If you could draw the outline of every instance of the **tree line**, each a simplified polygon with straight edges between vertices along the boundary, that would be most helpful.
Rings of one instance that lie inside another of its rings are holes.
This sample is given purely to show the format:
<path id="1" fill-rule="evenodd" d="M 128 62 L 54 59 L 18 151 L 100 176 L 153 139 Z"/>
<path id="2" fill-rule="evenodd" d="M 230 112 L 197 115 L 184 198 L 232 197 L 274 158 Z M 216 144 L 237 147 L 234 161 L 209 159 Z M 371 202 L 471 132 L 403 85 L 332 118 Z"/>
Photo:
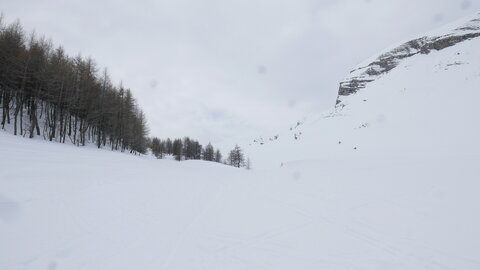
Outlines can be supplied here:
<path id="1" fill-rule="evenodd" d="M 0 129 L 12 128 L 13 134 L 31 138 L 38 136 L 48 140 L 64 143 L 72 143 L 78 146 L 94 143 L 98 148 L 109 147 L 113 150 L 126 151 L 145 154 L 149 148 L 158 159 L 168 155 L 174 156 L 177 161 L 190 159 L 212 161 L 238 167 L 250 168 L 249 159 L 245 159 L 242 149 L 238 146 L 231 150 L 225 160 L 219 149 L 215 149 L 210 143 L 204 147 L 196 140 L 186 137 L 182 139 L 171 139 L 147 138 L 148 130 L 144 114 L 138 105 L 130 89 L 124 87 L 121 83 L 117 86 L 113 85 L 106 69 L 100 71 L 93 59 L 78 55 L 74 57 L 67 55 L 61 46 L 55 47 L 50 40 L 37 36 L 33 33 L 27 36 L 18 20 L 6 26 L 0 14 Z"/>
<path id="2" fill-rule="evenodd" d="M 160 159 L 168 155 L 173 156 L 177 161 L 186 160 L 202 160 L 220 162 L 222 161 L 222 155 L 219 149 L 215 150 L 213 146 L 209 143 L 208 145 L 204 147 L 196 140 L 185 137 L 182 139 L 173 139 L 167 138 L 166 140 L 162 140 L 156 137 L 153 137 L 150 142 L 150 148 L 153 155 Z"/>
<path id="3" fill-rule="evenodd" d="M 237 144 L 229 153 L 226 159 L 224 160 L 220 150 L 213 147 L 211 143 L 208 143 L 204 148 L 198 141 L 188 137 L 173 139 L 167 138 L 165 141 L 156 137 L 150 138 L 149 147 L 153 155 L 160 159 L 164 158 L 167 156 L 173 156 L 175 160 L 179 161 L 186 160 L 202 160 L 220 163 L 240 168 L 245 166 L 248 170 L 251 167 L 249 158 L 246 159 L 242 149 Z"/>
<path id="4" fill-rule="evenodd" d="M 67 55 L 62 47 L 54 47 L 51 41 L 41 38 L 37 38 L 35 34 L 26 35 L 18 21 L 6 26 L 0 15 L 0 104 L 1 110 L 0 127 L 5 130 L 5 125 L 13 125 L 13 134 L 28 137 L 42 136 L 46 139 L 63 143 L 70 142 L 81 147 L 87 143 L 95 143 L 98 148 L 110 146 L 112 150 L 129 151 L 133 153 L 145 153 L 147 149 L 147 135 L 148 131 L 144 114 L 137 104 L 130 90 L 121 85 L 113 86 L 106 69 L 100 72 L 93 59 L 83 57 L 79 55 L 74 57 Z"/>

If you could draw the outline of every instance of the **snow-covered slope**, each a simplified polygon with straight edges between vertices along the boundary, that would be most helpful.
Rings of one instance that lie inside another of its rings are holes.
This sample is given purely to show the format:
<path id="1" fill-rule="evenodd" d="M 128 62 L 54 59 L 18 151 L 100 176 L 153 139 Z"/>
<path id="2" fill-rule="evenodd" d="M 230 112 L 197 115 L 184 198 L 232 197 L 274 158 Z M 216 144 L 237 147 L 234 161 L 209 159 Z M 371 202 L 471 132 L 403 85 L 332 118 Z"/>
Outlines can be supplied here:
<path id="1" fill-rule="evenodd" d="M 480 239 L 478 156 L 468 155 L 437 156 L 432 155 L 348 157 L 337 156 L 287 164 L 279 169 L 244 171 L 213 163 L 158 160 L 99 150 L 28 140 L 0 132 L 0 269 L 103 269 L 107 270 L 154 269 L 386 269 L 479 269 Z"/>
<path id="2" fill-rule="evenodd" d="M 337 156 L 342 159 L 370 156 L 386 157 L 398 155 L 407 156 L 424 154 L 433 156 L 442 155 L 446 156 L 471 154 L 476 156 L 480 151 L 480 144 L 477 139 L 480 134 L 479 110 L 480 94 L 480 37 L 466 39 L 454 45 L 438 50 L 432 50 L 427 53 L 414 53 L 408 57 L 396 60 L 395 67 L 378 75 L 370 76 L 368 84 L 349 95 L 342 95 L 342 87 L 339 91 L 340 104 L 333 110 L 322 115 L 308 117 L 288 131 L 280 132 L 275 140 L 265 140 L 264 144 L 252 143 L 248 150 L 256 166 L 278 167 L 290 161 L 313 159 L 323 159 Z M 467 24 L 454 25 L 453 29 L 471 29 L 463 31 L 479 31 L 480 13 L 475 19 L 469 18 Z M 445 37 L 453 32 L 443 29 L 447 34 L 441 35 L 439 31 L 434 31 L 435 35 Z M 385 52 L 379 55 L 394 55 L 394 52 Z M 361 68 L 353 73 L 362 73 Z"/>
<path id="3" fill-rule="evenodd" d="M 247 171 L 201 161 L 181 162 L 151 159 L 89 148 L 79 149 L 71 146 L 28 140 L 0 132 L 0 269 L 101 269 L 105 270 L 156 269 L 329 269 L 333 270 L 446 269 L 480 270 L 480 182 L 479 103 L 480 67 L 480 38 L 474 38 L 438 51 L 411 56 L 355 94 L 342 98 L 342 106 L 323 116 L 311 117 L 287 130 L 248 148 L 255 170 Z"/>
<path id="4" fill-rule="evenodd" d="M 373 59 L 366 61 L 353 70 L 348 78 L 341 82 L 337 101 L 337 105 L 341 103 L 342 97 L 350 95 L 355 93 L 361 89 L 365 88 L 370 82 L 374 81 L 399 65 L 403 59 L 411 57 L 420 54 L 428 54 L 433 51 L 439 51 L 465 41 L 476 38 L 480 36 L 480 13 L 472 17 L 465 19 L 447 26 L 443 29 L 440 29 L 420 38 L 409 41 L 383 53 Z"/>

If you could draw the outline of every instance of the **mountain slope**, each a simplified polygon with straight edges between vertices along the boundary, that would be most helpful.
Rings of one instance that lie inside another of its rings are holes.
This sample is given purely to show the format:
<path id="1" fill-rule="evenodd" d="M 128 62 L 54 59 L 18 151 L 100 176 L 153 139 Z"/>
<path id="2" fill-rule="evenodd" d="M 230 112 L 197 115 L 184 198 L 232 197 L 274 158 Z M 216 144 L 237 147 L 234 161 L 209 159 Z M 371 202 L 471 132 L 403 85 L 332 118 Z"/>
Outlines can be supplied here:
<path id="1" fill-rule="evenodd" d="M 438 31 L 429 35 L 410 41 L 395 48 L 387 52 L 383 53 L 370 63 L 361 66 L 351 71 L 350 77 L 340 83 L 337 104 L 341 103 L 341 97 L 350 95 L 355 93 L 361 89 L 366 87 L 368 83 L 374 81 L 381 76 L 398 66 L 403 59 L 411 57 L 418 54 L 428 54 L 433 51 L 439 51 L 465 41 L 476 38 L 480 36 L 480 13 L 472 18 L 468 18 L 465 23 L 463 19 L 457 26 L 454 26 L 452 30 L 442 32 Z"/>
<path id="2" fill-rule="evenodd" d="M 335 109 L 320 116 L 310 116 L 290 131 L 279 133 L 278 140 L 266 141 L 264 145 L 252 144 L 248 151 L 258 166 L 279 167 L 281 163 L 298 160 L 313 159 L 325 159 L 335 155 L 344 158 L 375 155 L 381 157 L 391 155 L 400 155 L 407 156 L 422 153 L 426 155 L 448 155 L 478 154 L 479 144 L 476 139 L 480 134 L 480 128 L 478 121 L 479 110 L 477 104 L 480 99 L 478 88 L 480 84 L 480 37 L 465 40 L 453 46 L 446 47 L 441 50 L 432 50 L 427 54 L 417 53 L 396 62 L 396 67 L 377 76 L 371 76 L 365 87 L 351 95 L 342 95 L 342 88 L 339 92 L 340 103 Z M 434 32 L 436 36 L 448 36 L 449 30 L 443 30 L 446 34 L 439 31 Z M 469 18 L 467 21 L 476 23 L 480 20 Z M 380 55 L 394 55 L 387 52 Z M 459 29 L 456 24 L 453 29 Z M 355 72 L 365 72 L 359 69 Z"/>

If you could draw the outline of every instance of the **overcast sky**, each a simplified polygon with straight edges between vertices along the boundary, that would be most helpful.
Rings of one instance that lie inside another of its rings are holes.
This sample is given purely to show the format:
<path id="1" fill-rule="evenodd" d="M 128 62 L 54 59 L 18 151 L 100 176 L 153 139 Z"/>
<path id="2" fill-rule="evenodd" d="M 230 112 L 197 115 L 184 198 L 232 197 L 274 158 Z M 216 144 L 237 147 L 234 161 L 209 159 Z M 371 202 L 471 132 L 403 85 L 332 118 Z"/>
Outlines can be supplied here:
<path id="1" fill-rule="evenodd" d="M 165 1 L 85 0 L 77 1 L 55 0 L 0 0 L 0 8 L 9 23 L 19 18 L 27 32 L 33 31 L 51 38 L 56 45 L 61 45 L 72 55 L 93 56 L 100 68 L 107 67 L 115 84 L 121 82 L 131 89 L 147 116 L 151 134 L 162 138 L 188 136 L 223 146 L 262 135 L 271 135 L 310 113 L 328 110 L 334 106 L 339 82 L 361 61 L 391 45 L 410 39 L 449 22 L 480 11 L 480 0 L 238 0 L 177 0 Z"/>

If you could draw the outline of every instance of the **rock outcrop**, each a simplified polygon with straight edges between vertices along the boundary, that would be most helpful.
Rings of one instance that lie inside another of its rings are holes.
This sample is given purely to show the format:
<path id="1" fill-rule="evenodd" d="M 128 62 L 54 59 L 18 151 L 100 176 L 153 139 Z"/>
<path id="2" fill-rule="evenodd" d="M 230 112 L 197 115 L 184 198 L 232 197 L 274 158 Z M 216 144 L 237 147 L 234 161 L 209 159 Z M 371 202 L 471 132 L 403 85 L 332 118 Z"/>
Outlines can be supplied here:
<path id="1" fill-rule="evenodd" d="M 351 71 L 349 77 L 340 83 L 337 101 L 337 106 L 343 106 L 342 101 L 342 97 L 353 94 L 362 89 L 369 83 L 398 66 L 401 60 L 419 54 L 428 54 L 434 50 L 441 50 L 445 48 L 453 46 L 458 43 L 478 37 L 480 37 L 480 12 L 476 17 L 461 25 L 441 35 L 426 36 L 410 41 L 399 46 L 390 51 L 383 53 L 374 60 L 366 65 L 362 66 Z"/>

